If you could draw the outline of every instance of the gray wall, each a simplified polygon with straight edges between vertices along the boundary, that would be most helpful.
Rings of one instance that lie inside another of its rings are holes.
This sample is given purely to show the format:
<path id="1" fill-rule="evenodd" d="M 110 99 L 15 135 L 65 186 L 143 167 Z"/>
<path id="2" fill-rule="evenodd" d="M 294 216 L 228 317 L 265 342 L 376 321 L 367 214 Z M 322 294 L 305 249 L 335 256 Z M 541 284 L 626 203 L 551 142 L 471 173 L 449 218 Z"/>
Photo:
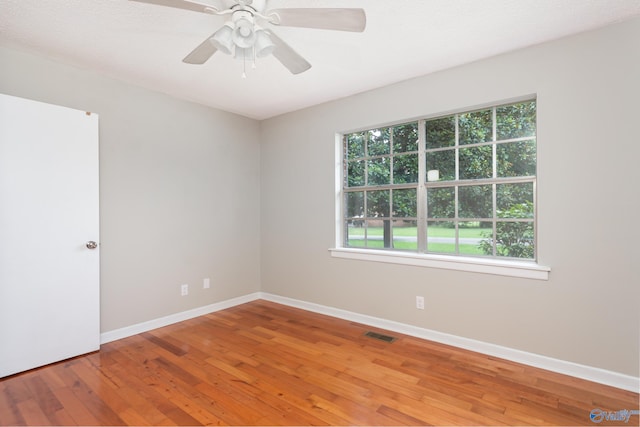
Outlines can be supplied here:
<path id="1" fill-rule="evenodd" d="M 181 101 L 29 54 L 0 48 L 0 92 L 98 113 L 100 118 L 101 309 L 101 330 L 105 332 L 205 305 L 258 291 L 260 287 L 260 263 L 259 124 L 254 120 Z M 179 288 L 181 283 L 190 283 L 191 294 L 181 298 Z M 211 277 L 211 288 L 203 291 L 202 286 L 204 277 Z"/>
<path id="2" fill-rule="evenodd" d="M 631 375 L 638 377 L 640 280 L 634 265 L 638 257 L 638 200 L 637 177 L 640 56 L 640 19 L 503 55 L 267 120 L 261 123 L 262 205 L 262 291 L 338 308 Z M 538 199 L 540 264 L 552 267 L 549 281 L 542 281 L 332 258 L 328 249 L 334 245 L 335 133 L 505 100 L 531 94 L 538 94 Z M 414 309 L 417 294 L 426 297 L 426 310 Z"/>

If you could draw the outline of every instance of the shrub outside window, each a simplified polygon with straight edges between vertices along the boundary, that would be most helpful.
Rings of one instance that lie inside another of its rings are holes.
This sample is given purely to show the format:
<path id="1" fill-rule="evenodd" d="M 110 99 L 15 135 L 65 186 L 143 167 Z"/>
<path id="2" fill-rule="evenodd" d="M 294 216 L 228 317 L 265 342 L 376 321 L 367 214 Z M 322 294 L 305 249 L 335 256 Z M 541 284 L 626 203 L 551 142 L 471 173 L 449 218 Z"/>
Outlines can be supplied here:
<path id="1" fill-rule="evenodd" d="M 536 100 L 520 102 L 346 134 L 343 138 L 343 246 L 349 248 L 363 248 L 504 259 L 536 260 Z"/>

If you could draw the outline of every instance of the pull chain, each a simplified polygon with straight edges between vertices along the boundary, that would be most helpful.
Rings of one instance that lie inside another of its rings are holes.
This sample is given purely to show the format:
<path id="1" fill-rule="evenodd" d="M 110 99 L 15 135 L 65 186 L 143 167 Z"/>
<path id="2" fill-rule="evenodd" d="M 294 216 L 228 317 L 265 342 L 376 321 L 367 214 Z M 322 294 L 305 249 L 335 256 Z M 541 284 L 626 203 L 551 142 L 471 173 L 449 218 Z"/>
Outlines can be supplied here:
<path id="1" fill-rule="evenodd" d="M 247 78 L 246 71 L 246 56 L 244 51 L 243 53 L 243 69 L 242 78 L 245 79 Z"/>
<path id="2" fill-rule="evenodd" d="M 256 69 L 256 50 L 255 46 L 253 46 L 252 51 L 253 54 L 252 69 Z"/>

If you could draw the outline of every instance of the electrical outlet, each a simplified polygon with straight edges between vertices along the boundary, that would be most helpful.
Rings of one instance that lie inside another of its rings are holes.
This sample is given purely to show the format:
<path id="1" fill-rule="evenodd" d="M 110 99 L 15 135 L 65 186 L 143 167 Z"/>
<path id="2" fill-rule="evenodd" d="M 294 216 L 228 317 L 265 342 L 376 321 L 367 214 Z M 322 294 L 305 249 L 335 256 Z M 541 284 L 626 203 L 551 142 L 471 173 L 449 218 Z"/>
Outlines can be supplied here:
<path id="1" fill-rule="evenodd" d="M 204 278 L 203 283 L 203 289 L 209 289 L 210 287 L 210 279 L 208 278 Z"/>
<path id="2" fill-rule="evenodd" d="M 416 296 L 416 308 L 419 309 L 424 310 L 425 306 L 424 305 L 424 297 L 420 296 Z"/>
<path id="3" fill-rule="evenodd" d="M 181 296 L 185 296 L 189 294 L 188 284 L 182 284 L 181 287 Z"/>

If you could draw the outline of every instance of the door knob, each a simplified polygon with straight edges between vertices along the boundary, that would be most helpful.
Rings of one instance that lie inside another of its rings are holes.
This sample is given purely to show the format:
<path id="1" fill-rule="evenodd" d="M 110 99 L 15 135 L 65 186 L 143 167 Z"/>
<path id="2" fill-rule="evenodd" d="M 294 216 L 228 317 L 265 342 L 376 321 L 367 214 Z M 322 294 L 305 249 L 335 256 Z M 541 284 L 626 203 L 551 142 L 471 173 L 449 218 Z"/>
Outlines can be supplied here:
<path id="1" fill-rule="evenodd" d="M 86 247 L 89 249 L 96 249 L 98 245 L 95 241 L 89 241 L 86 243 Z"/>

